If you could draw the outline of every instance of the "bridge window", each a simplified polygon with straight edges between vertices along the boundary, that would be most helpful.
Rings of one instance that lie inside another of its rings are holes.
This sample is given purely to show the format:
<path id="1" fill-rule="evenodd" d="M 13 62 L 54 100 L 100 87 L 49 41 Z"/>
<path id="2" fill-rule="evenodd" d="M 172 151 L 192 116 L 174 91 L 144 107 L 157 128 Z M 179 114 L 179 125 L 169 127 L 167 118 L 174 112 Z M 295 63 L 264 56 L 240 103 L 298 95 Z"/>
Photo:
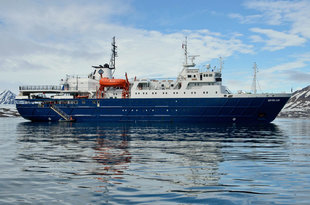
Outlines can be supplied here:
<path id="1" fill-rule="evenodd" d="M 193 76 L 189 75 L 186 77 L 190 78 Z"/>

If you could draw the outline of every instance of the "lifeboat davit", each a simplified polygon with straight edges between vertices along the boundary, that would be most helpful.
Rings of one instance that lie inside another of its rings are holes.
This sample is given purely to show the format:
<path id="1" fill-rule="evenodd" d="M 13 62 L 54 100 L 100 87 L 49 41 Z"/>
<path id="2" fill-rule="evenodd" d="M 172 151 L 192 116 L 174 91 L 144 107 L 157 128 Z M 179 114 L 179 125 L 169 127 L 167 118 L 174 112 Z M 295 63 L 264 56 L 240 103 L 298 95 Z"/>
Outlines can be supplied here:
<path id="1" fill-rule="evenodd" d="M 99 81 L 100 86 L 98 90 L 97 91 L 97 98 L 103 98 L 104 96 L 105 91 L 105 87 L 116 87 L 123 89 L 122 93 L 122 97 L 124 98 L 128 98 L 129 96 L 129 85 L 130 85 L 128 80 L 127 73 L 125 73 L 125 75 L 126 79 L 117 79 L 101 78 Z"/>
<path id="2" fill-rule="evenodd" d="M 127 85 L 127 81 L 123 79 L 113 79 L 105 78 L 101 78 L 99 81 L 100 85 L 104 87 L 118 87 L 125 88 Z"/>

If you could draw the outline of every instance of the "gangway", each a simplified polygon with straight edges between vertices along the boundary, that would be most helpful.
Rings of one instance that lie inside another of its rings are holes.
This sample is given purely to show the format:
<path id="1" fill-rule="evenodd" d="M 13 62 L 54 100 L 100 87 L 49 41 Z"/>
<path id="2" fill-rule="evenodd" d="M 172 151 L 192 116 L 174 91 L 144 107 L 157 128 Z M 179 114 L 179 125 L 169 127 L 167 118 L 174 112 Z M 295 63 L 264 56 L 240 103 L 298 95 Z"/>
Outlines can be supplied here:
<path id="1" fill-rule="evenodd" d="M 58 120 L 61 121 L 71 122 L 76 121 L 72 118 L 73 117 L 69 115 L 62 110 L 58 107 L 54 105 L 51 105 L 50 108 L 54 111 L 61 117 L 65 120 Z"/>

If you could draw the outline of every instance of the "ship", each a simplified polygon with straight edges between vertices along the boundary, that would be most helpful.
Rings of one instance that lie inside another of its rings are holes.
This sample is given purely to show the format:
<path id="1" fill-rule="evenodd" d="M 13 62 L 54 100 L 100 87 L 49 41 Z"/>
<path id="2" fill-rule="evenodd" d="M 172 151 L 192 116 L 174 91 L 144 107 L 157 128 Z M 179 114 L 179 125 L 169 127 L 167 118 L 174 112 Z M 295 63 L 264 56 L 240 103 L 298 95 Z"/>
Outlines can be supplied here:
<path id="1" fill-rule="evenodd" d="M 185 58 L 181 71 L 175 79 L 139 79 L 135 77 L 129 80 L 126 72 L 124 78 L 113 78 L 116 67 L 117 47 L 113 36 L 110 62 L 103 65 L 92 66 L 93 71 L 87 76 L 80 76 L 68 75 L 57 85 L 27 85 L 19 86 L 19 93 L 16 99 L 16 108 L 22 117 L 33 122 L 57 122 L 61 121 L 72 122 L 86 122 L 90 121 L 101 122 L 131 122 L 146 121 L 169 122 L 194 122 L 209 123 L 228 122 L 237 123 L 241 122 L 250 123 L 268 123 L 273 121 L 289 99 L 291 95 L 290 93 L 256 93 L 256 65 L 254 74 L 255 88 L 252 93 L 239 91 L 235 93 L 231 92 L 226 86 L 222 85 L 222 62 L 218 68 L 212 67 L 208 64 L 202 69 L 197 67 L 194 61 L 197 55 L 187 55 L 187 37 L 182 45 Z"/>

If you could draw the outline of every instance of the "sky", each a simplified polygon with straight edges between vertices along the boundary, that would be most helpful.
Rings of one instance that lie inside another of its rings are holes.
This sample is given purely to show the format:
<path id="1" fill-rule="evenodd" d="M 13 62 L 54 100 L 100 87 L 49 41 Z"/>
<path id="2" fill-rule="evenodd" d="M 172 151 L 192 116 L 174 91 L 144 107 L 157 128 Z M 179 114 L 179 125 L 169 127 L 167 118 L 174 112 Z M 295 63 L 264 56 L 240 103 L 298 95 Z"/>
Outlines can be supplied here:
<path id="1" fill-rule="evenodd" d="M 124 79 L 124 73 L 128 73 L 129 78 L 175 78 L 181 70 L 184 60 L 184 52 L 181 47 L 186 35 L 188 40 L 188 49 L 189 55 L 199 55 L 195 61 L 199 69 L 205 70 L 206 65 L 219 66 L 219 57 L 223 57 L 224 63 L 223 74 L 223 82 L 230 90 L 235 92 L 239 90 L 250 91 L 253 77 L 253 63 L 257 64 L 258 92 L 290 92 L 310 85 L 310 0 L 271 1 L 267 0 L 258 1 L 238 0 L 158 0 L 154 1 L 140 0 L 24 0 L 0 0 L 0 90 L 9 89 L 18 94 L 19 85 L 56 85 L 68 74 L 87 76 L 92 70 L 91 66 L 109 62 L 112 37 L 115 36 L 118 49 L 115 77 Z"/>

